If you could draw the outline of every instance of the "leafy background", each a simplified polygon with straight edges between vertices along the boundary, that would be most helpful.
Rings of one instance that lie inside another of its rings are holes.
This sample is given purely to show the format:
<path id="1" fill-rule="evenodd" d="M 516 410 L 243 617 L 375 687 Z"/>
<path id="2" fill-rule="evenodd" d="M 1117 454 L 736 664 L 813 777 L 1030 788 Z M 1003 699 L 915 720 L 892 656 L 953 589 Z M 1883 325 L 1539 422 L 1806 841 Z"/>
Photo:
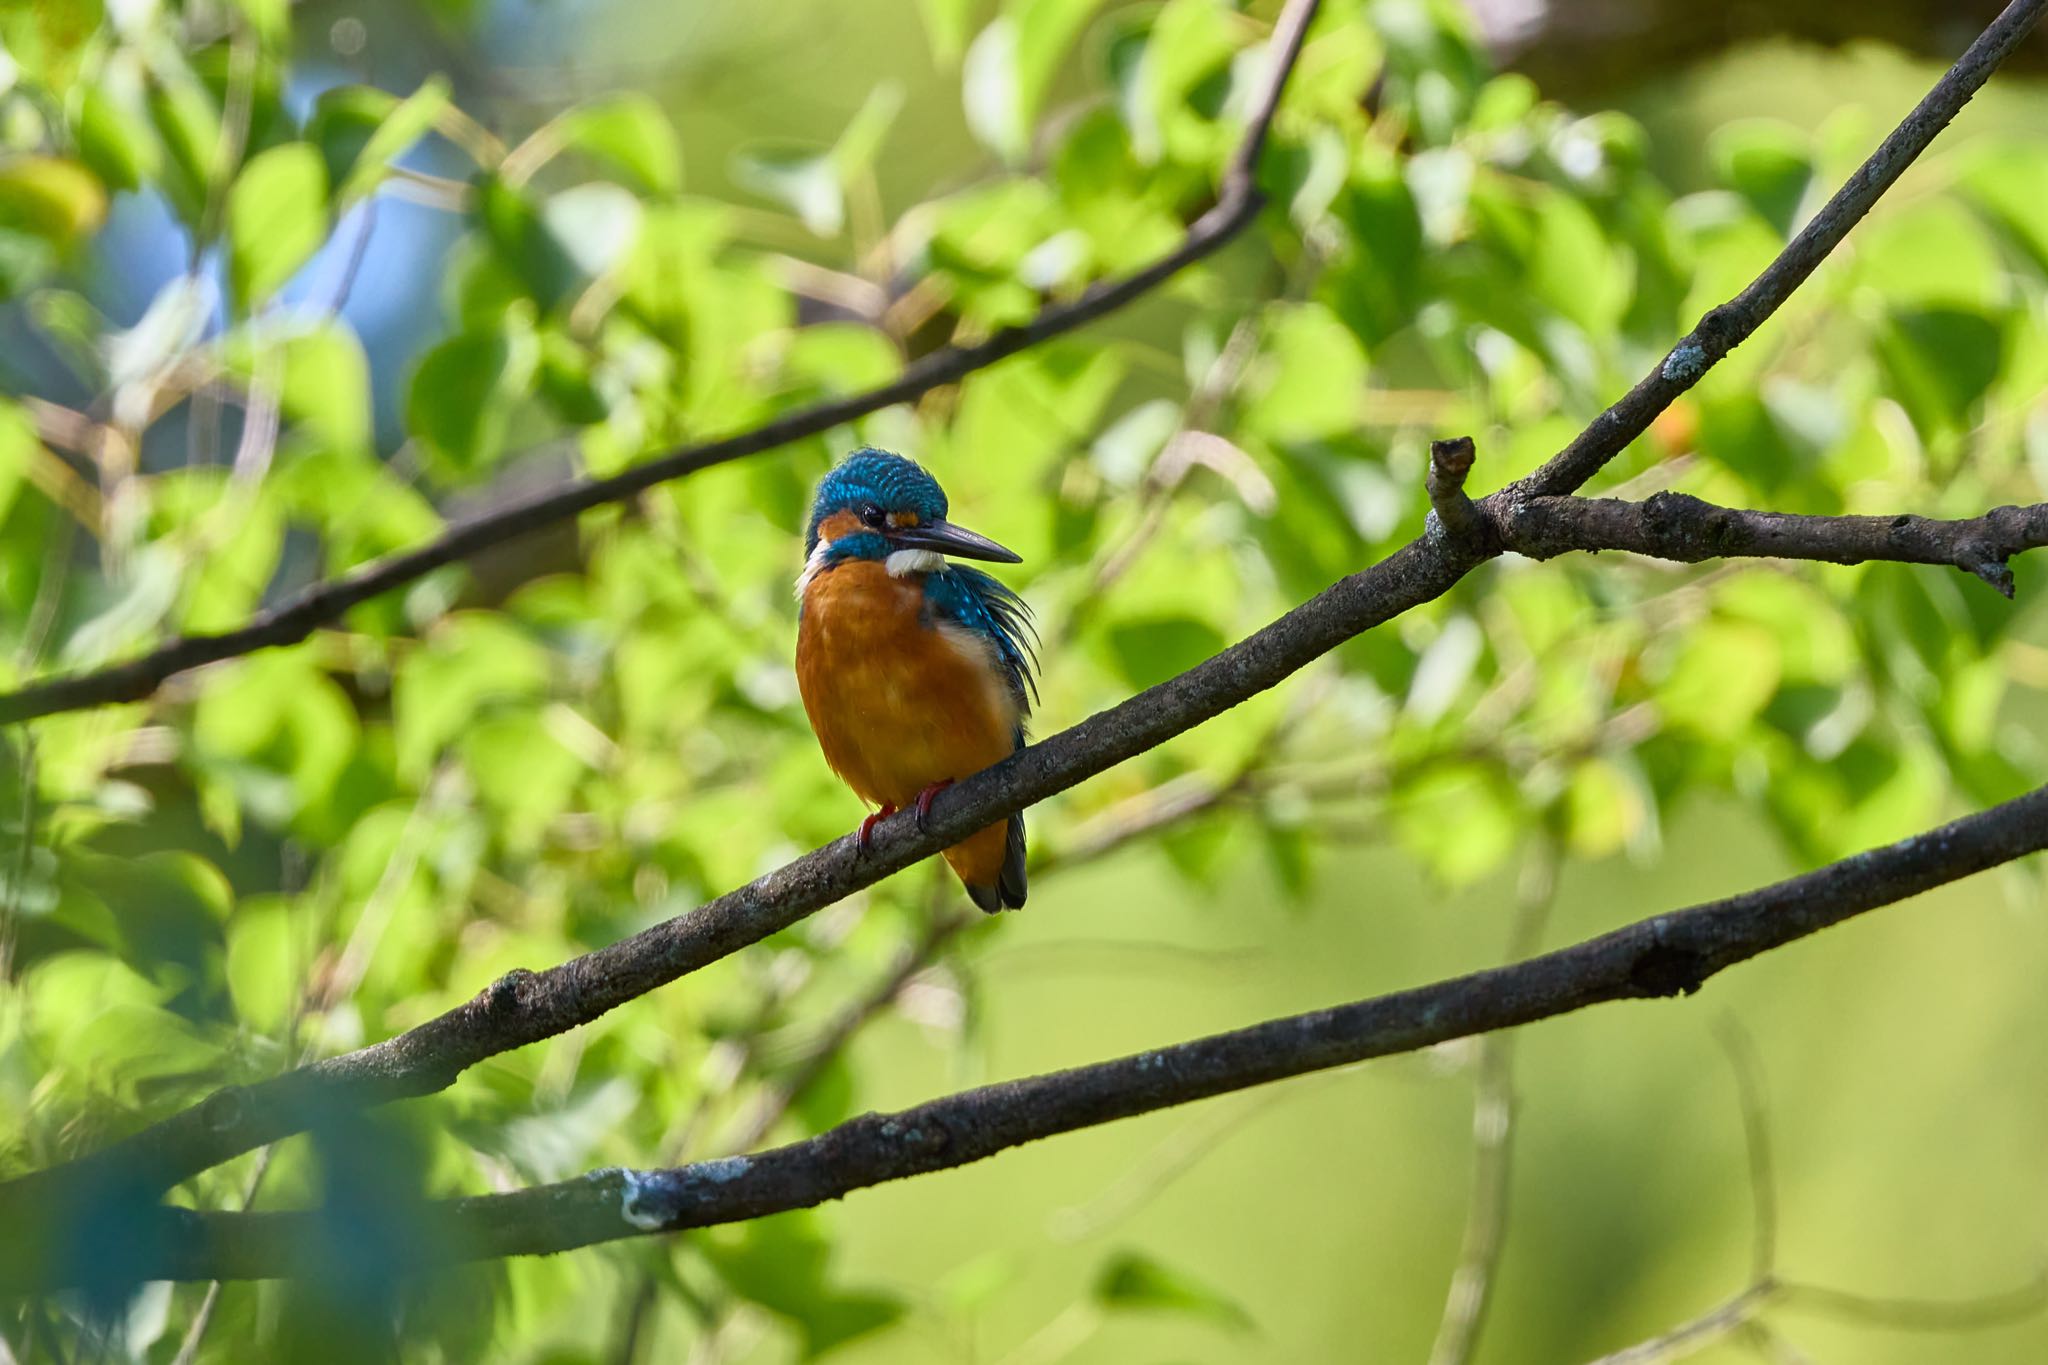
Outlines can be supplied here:
<path id="1" fill-rule="evenodd" d="M 1748 53 L 1604 111 L 1567 111 L 1484 64 L 1458 11 L 1413 0 L 1328 0 L 1278 116 L 1255 230 L 1131 311 L 849 429 L 660 488 L 366 605 L 311 642 L 181 678 L 153 702 L 48 718 L 9 736 L 0 771 L 7 977 L 0 989 L 0 1171 L 59 1161 L 232 1082 L 390 1036 L 518 965 L 543 966 L 677 913 L 849 828 L 860 812 L 816 756 L 790 676 L 799 518 L 812 480 L 854 443 L 912 452 L 947 483 L 959 519 L 1013 546 L 1046 642 L 1043 732 L 1171 675 L 1420 530 L 1427 441 L 1470 431 L 1486 487 L 1532 469 L 1771 255 L 1933 76 L 1882 51 Z M 1036 810 L 1030 910 L 958 929 L 956 889 L 921 868 L 570 1036 L 494 1060 L 362 1134 L 289 1144 L 193 1182 L 198 1205 L 354 1200 L 364 1224 L 316 1284 L 227 1286 L 199 1356 L 361 1359 L 395 1311 L 411 1358 L 575 1361 L 637 1359 L 989 1361 L 1422 1359 L 1435 1329 L 1468 1201 L 1476 1047 L 1465 1045 L 1113 1126 L 763 1224 L 391 1284 L 379 1271 L 403 1191 L 472 1192 L 726 1150 L 767 1110 L 781 1138 L 976 1082 L 1062 1066 L 1496 962 L 1518 915 L 1554 944 L 1896 837 L 2042 780 L 2040 569 L 2020 561 L 2017 608 L 1961 574 L 1899 566 L 1683 568 L 1610 558 L 1498 564 L 1272 693 Z M 647 6 L 543 0 L 402 4 L 10 5 L 0 66 L 0 676 L 97 666 L 177 632 L 220 629 L 299 584 L 426 538 L 462 511 L 878 381 L 946 339 L 973 339 L 1168 249 L 1215 194 L 1274 6 L 1037 0 Z M 1741 1107 L 1711 1024 L 1740 1018 L 1764 1062 L 1785 1273 L 1880 1295 L 1961 1296 L 2026 1282 L 2044 1250 L 2040 877 L 2020 867 L 1743 967 L 1692 1005 L 1629 1005 L 1545 1024 L 1519 1045 L 1512 1215 L 1480 1361 L 1582 1359 L 1695 1314 L 1744 1283 L 1752 1219 Z M 1963 515 L 2039 497 L 2048 448 L 2048 262 L 2040 92 L 1997 82 L 1798 297 L 1610 469 L 1601 486 L 1789 510 Z M 1933 1338 L 1787 1313 L 1786 1333 L 1824 1358 L 2034 1360 L 2048 1320 Z M 203 1292 L 154 1286 L 123 1307 L 115 1352 L 170 1360 Z M 71 1338 L 80 1304 L 11 1305 L 0 1330 Z M 885 1009 L 858 1007 L 938 925 L 937 960 Z"/>

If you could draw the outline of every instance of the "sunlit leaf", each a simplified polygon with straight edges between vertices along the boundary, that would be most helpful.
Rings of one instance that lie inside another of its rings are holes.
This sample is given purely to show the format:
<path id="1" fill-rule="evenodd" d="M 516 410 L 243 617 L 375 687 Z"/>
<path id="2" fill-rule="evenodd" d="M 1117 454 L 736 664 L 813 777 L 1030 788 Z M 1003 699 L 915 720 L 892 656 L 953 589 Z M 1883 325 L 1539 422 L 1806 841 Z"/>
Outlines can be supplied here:
<path id="1" fill-rule="evenodd" d="M 1815 175 L 1805 138 L 1788 125 L 1770 120 L 1745 120 L 1716 129 L 1708 144 L 1720 180 L 1738 193 L 1781 235 L 1790 236 Z"/>
<path id="2" fill-rule="evenodd" d="M 739 1295 L 791 1321 L 801 1335 L 803 1359 L 811 1359 L 841 1344 L 885 1328 L 903 1316 L 908 1306 L 892 1295 L 841 1289 L 829 1283 L 830 1246 L 818 1232 L 814 1218 L 801 1214 L 785 1214 L 752 1222 L 735 1235 L 707 1240 L 703 1247 L 720 1277 Z"/>
<path id="3" fill-rule="evenodd" d="M 626 93 L 577 107 L 563 114 L 557 122 L 556 132 L 564 146 L 603 159 L 634 177 L 647 190 L 664 194 L 679 191 L 682 180 L 682 156 L 680 144 L 666 113 L 652 99 L 640 93 Z"/>
<path id="4" fill-rule="evenodd" d="M 422 83 L 410 96 L 400 99 L 374 87 L 355 85 L 337 86 L 322 93 L 306 126 L 306 138 L 322 152 L 331 182 L 336 186 L 335 201 L 337 214 L 372 192 L 389 173 L 390 164 L 426 135 L 449 106 L 449 88 L 446 80 L 435 76 Z"/>
<path id="5" fill-rule="evenodd" d="M 407 403 L 408 422 L 424 445 L 456 475 L 471 475 L 495 461 L 502 451 L 507 425 L 507 405 L 523 394 L 534 377 L 538 346 L 530 332 L 501 332 L 457 335 L 431 349 L 421 360 L 412 378 Z"/>
<path id="6" fill-rule="evenodd" d="M 106 213 L 107 195 L 97 178 L 77 163 L 46 156 L 17 156 L 0 160 L 0 226 L 40 236 L 58 245 L 66 245 L 96 229 Z"/>
<path id="7" fill-rule="evenodd" d="M 328 233 L 327 175 L 319 154 L 309 143 L 291 142 L 267 150 L 250 159 L 229 189 L 226 211 L 229 280 L 233 297 L 244 310 L 263 300 L 290 279 L 320 247 Z"/>

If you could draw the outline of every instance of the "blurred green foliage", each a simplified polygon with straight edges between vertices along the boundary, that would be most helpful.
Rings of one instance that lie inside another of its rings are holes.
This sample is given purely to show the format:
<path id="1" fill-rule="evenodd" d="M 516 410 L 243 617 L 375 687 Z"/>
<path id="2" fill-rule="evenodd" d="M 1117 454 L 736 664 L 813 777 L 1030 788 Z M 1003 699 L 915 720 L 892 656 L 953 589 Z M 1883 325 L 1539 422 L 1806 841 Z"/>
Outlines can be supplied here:
<path id="1" fill-rule="evenodd" d="M 1634 121 L 1547 105 L 1520 77 L 1491 75 L 1454 9 L 1415 0 L 1327 0 L 1258 168 L 1269 201 L 1247 238 L 1123 316 L 819 439 L 695 476 L 361 608 L 315 640 L 182 677 L 152 702 L 48 718 L 9 735 L 0 764 L 0 1173 L 49 1165 L 238 1082 L 403 1031 L 514 966 L 544 966 L 690 908 L 849 828 L 860 812 L 816 757 L 790 676 L 799 523 L 809 485 L 840 450 L 867 442 L 915 454 L 945 481 L 961 519 L 1013 545 L 1046 641 L 1045 730 L 1169 677 L 1421 531 L 1427 440 L 1470 431 L 1489 487 L 1531 470 L 1759 267 L 1867 149 L 1864 137 L 1749 119 L 1713 131 L 1710 187 L 1675 195 Z M 899 85 L 837 71 L 828 136 L 760 138 L 705 173 L 661 86 L 507 107 L 472 62 L 388 90 L 336 78 L 346 16 L 264 0 L 0 12 L 0 297 L 19 349 L 0 410 L 0 683 L 120 660 L 173 633 L 222 630 L 291 588 L 429 538 L 462 509 L 881 382 L 939 343 L 980 337 L 1168 250 L 1213 198 L 1257 76 L 1272 4 L 922 0 L 922 81 L 947 88 L 981 152 L 898 204 L 881 177 L 929 136 Z M 2009 604 L 1962 575 L 1900 566 L 1687 568 L 1617 561 L 1502 562 L 1295 681 L 1035 811 L 1034 919 L 1140 904 L 1148 933 L 1214 937 L 1214 908 L 1250 901 L 1271 933 L 1396 911 L 1355 900 L 1361 845 L 1389 886 L 1422 876 L 1400 916 L 1510 877 L 1518 850 L 1559 847 L 1577 864 L 1651 866 L 1693 812 L 1730 799 L 1770 826 L 1783 853 L 1744 849 L 1742 870 L 1830 859 L 2040 782 L 2048 763 L 2023 717 L 2048 665 Z M 952 937 L 896 1004 L 928 1034 L 887 1055 L 819 1046 L 954 897 L 916 872 L 554 1043 L 495 1059 L 399 1119 L 237 1163 L 193 1183 L 198 1205 L 359 1204 L 319 1285 L 230 1288 L 200 1358 L 357 1358 L 395 1320 L 421 1359 L 606 1360 L 633 1323 L 643 1354 L 714 1335 L 746 1358 L 809 1357 L 852 1343 L 877 1360 L 959 1358 L 959 1323 L 991 1321 L 1023 1360 L 1156 1342 L 1201 1359 L 1288 1358 L 1238 1285 L 1108 1238 L 1064 1313 L 1019 1325 L 999 1251 L 913 1287 L 889 1278 L 852 1227 L 877 1204 L 392 1286 L 374 1263 L 406 1201 L 715 1153 L 760 1114 L 782 1136 L 932 1092 L 991 1065 L 1001 956 L 1037 930 L 1003 919 Z M 1938 152 L 1788 307 L 1614 464 L 1602 486 L 1797 511 L 1963 515 L 2041 497 L 2048 436 L 2048 242 L 2030 189 L 2048 178 L 2048 143 L 2022 137 Z M 1389 1340 L 1419 1350 L 1449 1261 L 1456 1205 L 1369 1234 L 1433 1258 L 1385 1287 Z M 112 309 L 120 209 L 148 204 L 180 258 L 127 321 Z M 453 237 L 413 283 L 371 282 L 394 209 L 423 199 Z M 127 1308 L 121 1350 L 168 1360 L 201 1299 L 154 1288 Z M 376 289 L 436 320 L 413 353 L 364 342 L 348 309 Z M 1541 1321 L 1510 1296 L 1483 1359 L 1520 1360 L 1516 1335 L 1591 1350 L 1619 1342 Z M 1268 1013 L 1412 981 L 1365 970 L 1261 998 Z M 1088 1059 L 1113 1035 L 1078 1019 L 1049 1065 Z M 458 48 L 483 7 L 439 5 L 429 31 Z M 1288 1163 L 1285 1181 L 1375 1179 L 1377 1169 Z M 1133 821 L 1146 832 L 1092 884 L 1084 873 Z M 1390 957 L 1421 975 L 1489 960 L 1461 955 Z M 908 1051 L 927 1088 L 905 1092 L 888 1071 Z M 1437 1115 L 1434 1141 L 1462 1154 L 1461 1120 Z M 390 1151 L 372 1180 L 336 1154 Z"/>

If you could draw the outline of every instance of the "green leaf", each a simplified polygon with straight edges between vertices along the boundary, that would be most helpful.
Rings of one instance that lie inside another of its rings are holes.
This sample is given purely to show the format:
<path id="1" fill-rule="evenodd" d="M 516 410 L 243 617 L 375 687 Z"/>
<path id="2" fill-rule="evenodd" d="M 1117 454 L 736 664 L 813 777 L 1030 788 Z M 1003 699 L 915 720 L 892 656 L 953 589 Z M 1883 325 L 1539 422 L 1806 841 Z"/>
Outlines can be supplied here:
<path id="1" fill-rule="evenodd" d="M 525 192 L 493 177 L 478 185 L 477 215 L 497 260 L 517 279 L 543 312 L 551 311 L 568 299 L 588 278 L 564 238 L 553 229 L 544 211 Z M 637 236 L 640 208 L 635 200 L 632 211 L 633 234 Z"/>
<path id="2" fill-rule="evenodd" d="M 258 605 L 275 572 L 286 529 L 275 501 L 264 497 L 246 497 L 229 504 L 216 492 L 204 499 L 210 503 L 202 519 L 195 516 L 186 543 L 204 547 L 205 552 L 193 556 L 192 566 L 186 573 L 181 626 L 188 632 L 208 632 L 240 624 Z"/>
<path id="3" fill-rule="evenodd" d="M 83 885 L 113 909 L 121 938 L 121 955 L 135 970 L 174 991 L 193 993 L 186 999 L 195 1011 L 225 1003 L 209 996 L 218 986 L 207 971 L 234 901 L 233 889 L 218 868 L 195 853 L 176 850 L 115 858 L 73 852 L 68 861 Z"/>
<path id="4" fill-rule="evenodd" d="M 872 168 L 905 100 L 903 86 L 893 81 L 886 81 L 873 87 L 832 146 L 832 159 L 843 184 L 850 183 Z"/>
<path id="5" fill-rule="evenodd" d="M 1030 148 L 1031 132 L 1051 83 L 1080 30 L 1097 8 L 1101 0 L 1005 0 L 1001 14 L 987 25 L 968 48 L 962 72 L 963 99 L 968 127 L 982 142 L 1010 162 L 1020 162 Z"/>
<path id="6" fill-rule="evenodd" d="M 1029 147 L 1029 127 L 1018 73 L 1017 32 L 1014 20 L 1006 15 L 995 18 L 977 35 L 967 50 L 962 71 L 963 110 L 968 128 L 978 140 L 1011 163 L 1020 161 Z"/>
<path id="7" fill-rule="evenodd" d="M 538 374 L 538 389 L 541 395 L 564 421 L 577 426 L 585 426 L 604 421 L 610 415 L 610 403 L 592 380 L 590 360 L 582 348 L 560 331 L 551 328 L 540 332 L 540 366 Z"/>
<path id="8" fill-rule="evenodd" d="M 1139 159 L 1148 164 L 1160 161 L 1204 162 L 1212 144 L 1229 135 L 1212 116 L 1192 107 L 1198 90 L 1210 91 L 1218 80 L 1227 81 L 1230 63 L 1238 47 L 1228 10 L 1210 0 L 1171 0 L 1156 14 L 1122 85 L 1120 103 Z"/>
<path id="9" fill-rule="evenodd" d="M 1974 148 L 1962 174 L 1961 187 L 1980 213 L 2006 233 L 2032 263 L 2037 273 L 2048 273 L 2048 226 L 2039 211 L 2035 189 L 2048 174 L 2048 155 L 2031 141 L 2014 144 L 1996 144 Z"/>
<path id="10" fill-rule="evenodd" d="M 433 456 L 457 476 L 472 476 L 494 462 L 502 452 L 508 417 L 507 406 L 526 393 L 536 371 L 537 345 L 529 331 L 459 334 L 433 347 L 424 355 L 411 381 L 406 407 L 407 426 Z"/>
<path id="11" fill-rule="evenodd" d="M 593 1154 L 615 1135 L 641 1102 L 640 1087 L 625 1077 L 614 1075 L 586 1088 L 563 1103 L 516 1118 L 504 1125 L 500 1139 L 489 1148 L 501 1151 L 525 1177 L 536 1182 L 561 1180 L 590 1166 Z"/>
<path id="12" fill-rule="evenodd" d="M 0 525 L 5 523 L 8 512 L 28 475 L 30 466 L 41 452 L 40 436 L 29 414 L 16 403 L 0 398 Z"/>
<path id="13" fill-rule="evenodd" d="M 274 47 L 280 46 L 289 36 L 290 28 L 289 0 L 234 0 L 235 5 L 265 44 Z"/>
<path id="14" fill-rule="evenodd" d="M 221 145 L 221 112 L 198 79 L 190 71 L 182 70 L 166 76 L 160 74 L 151 83 L 146 100 L 150 116 L 166 154 L 160 181 L 173 207 L 189 226 L 198 226 L 205 214 Z"/>
<path id="15" fill-rule="evenodd" d="M 1296 441 L 1348 432 L 1356 428 L 1367 375 L 1367 362 L 1357 340 L 1327 307 L 1312 303 L 1273 309 L 1268 342 L 1258 364 L 1257 392 L 1247 403 L 1242 420 L 1249 429 L 1276 441 Z"/>
<path id="16" fill-rule="evenodd" d="M 77 98 L 71 129 L 81 160 L 112 190 L 135 190 L 158 173 L 163 159 L 163 147 L 151 125 L 139 81 L 129 69 L 124 77 L 114 74 L 122 69 L 111 66 L 102 79 L 84 86 Z"/>
<path id="17" fill-rule="evenodd" d="M 289 142 L 261 152 L 249 161 L 230 187 L 225 205 L 230 291 L 240 309 L 249 310 L 287 282 L 323 244 L 329 231 L 327 173 L 318 151 L 306 142 Z"/>
<path id="18" fill-rule="evenodd" d="M 919 0 L 919 9 L 934 60 L 941 68 L 950 68 L 958 61 L 964 48 L 976 0 Z"/>
<path id="19" fill-rule="evenodd" d="M 367 140 L 337 195 L 338 208 L 344 209 L 371 192 L 387 173 L 391 163 L 418 142 L 450 106 L 449 87 L 445 77 L 433 76 L 393 108 Z"/>
<path id="20" fill-rule="evenodd" d="M 832 152 L 792 144 L 766 143 L 736 153 L 733 163 L 733 178 L 743 187 L 776 202 L 795 214 L 813 234 L 827 238 L 836 236 L 845 224 L 845 202 L 838 167 Z"/>
<path id="21" fill-rule="evenodd" d="M 280 651 L 242 659 L 201 694 L 192 718 L 192 752 L 202 770 L 216 777 L 236 800 L 236 820 L 244 813 L 277 826 L 293 825 L 319 813 L 364 741 L 364 728 L 346 694 L 301 651 Z"/>
<path id="22" fill-rule="evenodd" d="M 828 322 L 801 328 L 794 334 L 783 356 L 783 369 L 790 377 L 834 392 L 848 392 L 877 385 L 894 377 L 902 366 L 902 357 L 888 335 L 863 324 L 848 322 Z"/>
<path id="23" fill-rule="evenodd" d="M 1980 314 L 1992 314 L 2004 306 L 2011 293 L 2011 274 L 1982 222 L 1951 199 L 1937 199 L 1884 215 L 1871 224 L 1872 231 L 1859 243 L 1853 259 L 1856 276 L 1877 289 L 1892 306 L 1949 308 Z"/>
<path id="24" fill-rule="evenodd" d="M 413 94 L 402 100 L 374 87 L 358 85 L 335 87 L 320 94 L 306 128 L 306 138 L 320 149 L 331 182 L 338 187 L 335 200 L 337 216 L 374 190 L 389 172 L 390 164 L 423 137 L 450 106 L 448 82 L 438 75 L 423 82 Z"/>
<path id="25" fill-rule="evenodd" d="M 97 178 L 80 164 L 53 157 L 25 154 L 0 160 L 0 226 L 40 237 L 61 248 L 96 230 L 107 212 L 107 194 Z"/>
<path id="26" fill-rule="evenodd" d="M 289 899 L 268 897 L 238 905 L 227 927 L 225 966 L 228 988 L 238 1020 L 249 1027 L 267 1032 L 283 1029 L 289 1023 L 299 982 L 304 978 L 306 966 Z"/>
<path id="27" fill-rule="evenodd" d="M 1642 832 L 1648 812 L 1639 785 L 1615 763 L 1603 758 L 1592 758 L 1575 768 L 1565 795 L 1566 839 L 1573 856 L 1590 860 L 1605 857 L 1629 845 Z"/>
<path id="28" fill-rule="evenodd" d="M 1219 629 L 1207 622 L 1184 616 L 1122 621 L 1109 628 L 1107 639 L 1113 660 L 1124 679 L 1132 688 L 1148 688 L 1180 673 L 1223 649 L 1226 641 Z"/>
<path id="29" fill-rule="evenodd" d="M 629 174 L 647 190 L 661 194 L 673 194 L 682 188 L 682 149 L 668 116 L 651 97 L 634 91 L 570 109 L 556 120 L 556 133 L 562 146 L 603 159 Z"/>
<path id="30" fill-rule="evenodd" d="M 1513 849 L 1523 827 L 1523 814 L 1514 793 L 1496 771 L 1479 763 L 1449 762 L 1432 766 L 1394 793 L 1389 810 L 1402 843 L 1425 861 L 1436 875 L 1454 887 L 1468 884 L 1494 870 Z"/>
<path id="31" fill-rule="evenodd" d="M 551 195 L 541 210 L 541 219 L 564 255 L 586 277 L 598 277 L 618 267 L 635 247 L 644 221 L 641 201 L 624 187 L 606 182 L 591 182 Z"/>
<path id="32" fill-rule="evenodd" d="M 1098 1275 L 1093 1290 L 1094 1300 L 1104 1308 L 1119 1311 L 1164 1311 L 1205 1319 L 1239 1330 L 1252 1330 L 1255 1321 L 1239 1303 L 1221 1292 L 1138 1252 L 1123 1251 L 1110 1258 Z"/>
<path id="33" fill-rule="evenodd" d="M 394 727 L 400 771 L 415 779 L 422 777 L 445 744 L 467 732 L 480 720 L 486 702 L 534 698 L 544 690 L 550 673 L 547 653 L 510 621 L 492 613 L 466 612 L 450 616 L 438 624 L 425 647 L 411 653 L 400 663 L 393 680 Z"/>
<path id="34" fill-rule="evenodd" d="M 806 1361 L 846 1342 L 889 1326 L 903 1318 L 907 1306 L 894 1295 L 840 1289 L 827 1282 L 831 1247 L 818 1232 L 816 1216 L 795 1212 L 757 1220 L 732 1233 L 722 1229 L 700 1243 L 710 1263 L 737 1294 L 793 1322 L 802 1337 L 802 1356 Z"/>
<path id="35" fill-rule="evenodd" d="M 371 384 L 368 359 L 354 331 L 337 319 L 292 336 L 284 343 L 285 361 L 281 408 L 284 415 L 327 448 L 345 453 L 370 450 L 372 440 Z"/>
<path id="36" fill-rule="evenodd" d="M 1997 377 L 2004 361 L 2005 339 L 2000 323 L 1982 314 L 1953 308 L 1896 309 L 1878 336 L 1877 351 L 1897 395 L 1923 433 L 1967 430 L 1975 425 L 1979 403 Z"/>
<path id="37" fill-rule="evenodd" d="M 538 711 L 527 708 L 510 708 L 479 718 L 462 730 L 455 746 L 475 786 L 479 801 L 497 816 L 499 841 L 511 850 L 536 852 L 547 823 L 568 809 L 577 779 L 586 771 L 585 765 L 556 738 Z"/>
<path id="38" fill-rule="evenodd" d="M 1655 695 L 1660 711 L 1670 723 L 1688 728 L 1711 740 L 1732 740 L 1755 720 L 1774 696 L 1782 672 L 1777 637 L 1769 629 L 1746 621 L 1709 620 L 1690 630 Z"/>
<path id="39" fill-rule="evenodd" d="M 1782 236 L 1789 236 L 1815 175 L 1806 137 L 1792 126 L 1774 120 L 1754 119 L 1727 124 L 1713 131 L 1707 148 L 1719 179 L 1743 197 Z"/>

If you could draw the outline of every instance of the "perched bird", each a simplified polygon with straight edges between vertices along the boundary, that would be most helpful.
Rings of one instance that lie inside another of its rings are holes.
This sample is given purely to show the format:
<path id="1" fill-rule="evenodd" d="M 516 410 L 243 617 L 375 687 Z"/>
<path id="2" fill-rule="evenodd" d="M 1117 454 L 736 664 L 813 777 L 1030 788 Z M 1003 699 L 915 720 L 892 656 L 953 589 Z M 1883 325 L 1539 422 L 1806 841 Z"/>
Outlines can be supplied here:
<path id="1" fill-rule="evenodd" d="M 948 500 L 939 485 L 918 463 L 894 454 L 864 447 L 829 471 L 818 487 L 808 523 L 805 565 L 796 585 L 801 610 L 795 668 L 805 708 L 828 764 L 862 800 L 880 809 L 863 820 L 857 840 L 864 851 L 875 823 L 909 806 L 922 827 L 934 795 L 951 782 L 986 767 L 1019 749 L 1034 687 L 1028 609 L 1015 593 L 984 571 L 948 562 L 948 556 L 1014 564 L 1020 557 L 994 541 L 947 522 Z M 1018 813 L 943 851 L 976 905 L 988 912 L 1023 906 L 1026 898 L 1025 823 Z"/>

